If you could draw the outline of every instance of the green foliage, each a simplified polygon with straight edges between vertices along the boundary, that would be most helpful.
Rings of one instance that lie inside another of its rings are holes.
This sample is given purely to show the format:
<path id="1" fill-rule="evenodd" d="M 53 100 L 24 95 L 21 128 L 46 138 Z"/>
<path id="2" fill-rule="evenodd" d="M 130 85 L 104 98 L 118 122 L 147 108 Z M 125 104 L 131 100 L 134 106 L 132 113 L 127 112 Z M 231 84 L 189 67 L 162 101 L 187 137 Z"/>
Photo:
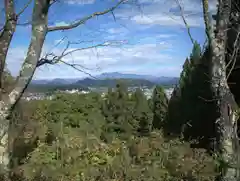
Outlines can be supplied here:
<path id="1" fill-rule="evenodd" d="M 160 86 L 156 86 L 153 92 L 153 111 L 154 116 L 153 117 L 153 128 L 158 129 L 164 128 L 163 127 L 166 117 L 168 106 L 168 99 L 163 88 Z"/>
<path id="2" fill-rule="evenodd" d="M 146 135 L 151 132 L 152 124 L 152 112 L 149 106 L 149 103 L 147 99 L 141 89 L 136 89 L 136 91 L 130 96 L 124 84 L 120 83 L 116 85 L 116 90 L 112 92 L 112 89 L 109 89 L 108 93 L 102 107 L 103 114 L 107 120 L 106 133 L 108 133 L 108 138 L 113 133 L 117 136 L 128 139 L 131 135 L 135 135 L 139 134 L 142 135 Z"/>
<path id="3" fill-rule="evenodd" d="M 185 62 L 184 62 L 182 71 L 180 75 L 180 77 L 179 84 L 181 88 L 185 86 L 184 85 L 188 78 L 191 70 L 191 66 L 190 62 L 188 58 L 186 58 Z"/>
<path id="4" fill-rule="evenodd" d="M 96 180 L 100 175 L 105 174 L 110 170 L 115 160 L 120 159 L 124 161 L 125 158 L 124 153 L 124 148 L 121 142 L 116 140 L 114 143 L 108 145 L 101 142 L 99 139 L 92 135 L 86 135 L 82 134 L 78 130 L 66 128 L 63 127 L 59 132 L 56 140 L 50 145 L 43 143 L 39 143 L 37 148 L 32 152 L 21 167 L 24 171 L 25 177 L 31 180 L 38 177 L 45 178 L 49 180 L 77 180 Z"/>
<path id="5" fill-rule="evenodd" d="M 132 118 L 132 114 L 131 113 L 132 109 L 129 105 L 129 97 L 128 93 L 127 88 L 122 82 L 119 82 L 116 86 L 115 90 L 109 89 L 108 93 L 105 100 L 103 102 L 102 111 L 104 116 L 107 123 L 105 127 L 105 131 L 102 137 L 105 141 L 110 141 L 115 137 L 119 137 L 128 139 L 128 138 L 135 130 L 134 131 L 135 126 L 135 122 Z"/>
<path id="6" fill-rule="evenodd" d="M 201 46 L 196 41 L 193 46 L 193 48 L 189 58 L 186 58 L 186 59 L 183 65 L 183 69 L 180 75 L 180 79 L 179 84 L 181 88 L 183 88 L 187 82 L 191 81 L 191 73 L 196 66 L 201 62 Z"/>
<path id="7" fill-rule="evenodd" d="M 208 50 L 205 51 L 204 56 L 201 57 L 200 48 L 199 44 L 195 44 L 192 51 L 190 58 L 191 63 L 186 65 L 192 65 L 187 69 L 185 68 L 182 73 L 182 77 L 179 79 L 184 82 L 180 82 L 180 86 L 174 90 L 174 93 L 171 99 L 169 104 L 167 125 L 166 126 L 166 132 L 169 134 L 174 134 L 178 136 L 182 135 L 185 139 L 190 140 L 197 140 L 202 147 L 210 147 L 212 141 L 215 136 L 214 122 L 215 118 L 214 111 L 215 107 L 214 102 L 208 100 L 213 100 L 213 96 L 211 93 L 210 82 L 208 74 L 209 67 L 208 54 Z"/>
<path id="8" fill-rule="evenodd" d="M 134 113 L 134 117 L 139 125 L 138 128 L 138 132 L 139 130 L 140 135 L 147 135 L 151 132 L 152 126 L 152 120 L 153 115 L 148 103 L 148 101 L 145 96 L 141 89 L 137 88 L 133 95 L 133 99 L 135 100 Z"/>
<path id="9" fill-rule="evenodd" d="M 202 56 L 202 53 L 200 44 L 199 44 L 195 41 L 194 45 L 193 46 L 192 53 L 190 55 L 190 60 L 193 65 L 198 63 L 200 60 Z"/>
<path id="10" fill-rule="evenodd" d="M 173 91 L 172 94 L 172 95 L 169 101 L 167 114 L 166 117 L 166 121 L 164 127 L 164 133 L 167 135 L 176 135 L 177 137 L 181 135 L 182 133 L 182 127 L 184 119 L 183 118 L 181 110 L 182 109 L 181 104 L 182 99 L 181 98 L 181 90 L 180 86 L 176 86 Z"/>
<path id="11" fill-rule="evenodd" d="M 14 177 L 24 180 L 45 181 L 94 181 L 98 180 L 103 181 L 119 181 L 124 180 L 129 181 L 134 180 L 153 181 L 164 180 L 168 181 L 179 180 L 213 180 L 216 174 L 214 170 L 214 160 L 202 150 L 190 148 L 190 144 L 176 139 L 170 140 L 166 140 L 163 136 L 160 130 L 151 131 L 154 113 L 161 118 L 165 117 L 159 114 L 167 113 L 158 109 L 159 105 L 167 105 L 164 92 L 161 87 L 157 87 L 155 91 L 155 95 L 152 100 L 148 101 L 141 90 L 137 89 L 130 97 L 126 87 L 120 82 L 114 90 L 110 89 L 105 97 L 92 93 L 83 95 L 73 94 L 57 94 L 53 100 L 30 101 L 30 102 L 21 101 L 17 106 L 13 117 L 15 125 L 12 160 Z M 153 109 L 156 112 L 152 112 L 151 105 Z"/>

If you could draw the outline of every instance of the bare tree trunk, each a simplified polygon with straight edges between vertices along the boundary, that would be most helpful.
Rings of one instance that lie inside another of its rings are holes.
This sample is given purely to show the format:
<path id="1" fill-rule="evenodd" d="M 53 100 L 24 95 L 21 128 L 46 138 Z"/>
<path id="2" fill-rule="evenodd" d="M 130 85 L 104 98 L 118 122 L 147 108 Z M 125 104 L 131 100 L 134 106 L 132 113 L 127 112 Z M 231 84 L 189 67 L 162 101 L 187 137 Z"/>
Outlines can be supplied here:
<path id="1" fill-rule="evenodd" d="M 217 150 L 220 154 L 221 163 L 219 168 L 221 173 L 220 180 L 229 181 L 233 181 L 237 180 L 236 176 L 237 172 L 236 154 L 235 149 L 235 145 L 237 141 L 235 129 L 237 118 L 236 109 L 237 111 L 237 106 L 234 99 L 232 94 L 229 89 L 226 78 L 225 61 L 221 61 L 217 63 L 216 61 L 218 57 L 213 57 L 211 70 L 212 84 L 212 89 L 217 100 L 216 99 L 218 117 L 216 121 L 217 141 Z"/>
<path id="2" fill-rule="evenodd" d="M 22 96 L 22 94 L 28 85 L 31 80 L 36 68 L 39 59 L 41 54 L 42 48 L 47 32 L 47 15 L 50 3 L 50 0 L 35 0 L 33 13 L 32 18 L 32 33 L 31 42 L 29 46 L 26 58 L 23 64 L 14 89 L 10 92 L 8 96 L 1 99 L 0 104 L 0 131 L 1 136 L 0 155 L 0 163 L 4 169 L 7 169 L 9 165 L 9 153 L 8 146 L 9 148 L 8 132 L 10 123 L 8 117 L 10 116 L 11 110 Z"/>
<path id="3" fill-rule="evenodd" d="M 14 33 L 16 28 L 17 21 L 17 17 L 15 13 L 14 4 L 13 0 L 6 0 L 4 1 L 5 5 L 5 15 L 6 17 L 5 24 L 2 31 L 0 35 L 0 101 L 1 99 L 0 106 L 0 110 L 4 110 L 5 109 L 5 105 L 3 101 L 3 94 L 5 93 L 3 89 L 4 89 L 3 84 L 4 71 L 7 53 Z M 5 112 L 1 111 L 0 118 L 0 125 L 1 123 L 0 132 L 0 139 L 1 137 L 0 144 L 0 153 L 1 175 L 4 175 L 5 169 L 9 162 L 9 159 L 8 154 L 6 154 L 7 145 L 6 144 L 8 138 L 5 133 L 6 132 L 8 131 L 9 120 L 8 119 L 8 111 Z"/>
<path id="4" fill-rule="evenodd" d="M 15 13 L 14 4 L 13 0 L 6 0 L 4 1 L 5 5 L 5 15 L 6 17 L 5 24 L 2 31 L 0 35 L 0 91 L 2 91 L 3 88 L 3 76 L 5 65 L 6 58 L 8 50 L 9 47 L 14 33 L 16 28 L 17 20 L 17 16 Z M 2 94 L 2 92 L 0 94 L 1 96 Z"/>
<path id="5" fill-rule="evenodd" d="M 204 17 L 206 28 L 206 32 L 209 40 L 209 44 L 211 53 L 211 70 L 210 70 L 212 90 L 214 94 L 216 102 L 218 117 L 216 121 L 217 139 L 217 149 L 220 154 L 221 160 L 220 169 L 219 167 L 221 173 L 220 178 L 221 181 L 235 181 L 238 179 L 236 178 L 237 170 L 235 160 L 235 150 L 234 146 L 236 141 L 236 130 L 237 112 L 236 114 L 238 108 L 234 98 L 229 88 L 227 81 L 225 58 L 227 35 L 227 31 L 228 27 L 231 8 L 231 3 L 229 0 L 225 0 L 219 1 L 216 27 L 215 34 L 214 33 L 212 25 L 210 23 L 208 11 L 208 0 L 203 0 L 203 7 Z"/>

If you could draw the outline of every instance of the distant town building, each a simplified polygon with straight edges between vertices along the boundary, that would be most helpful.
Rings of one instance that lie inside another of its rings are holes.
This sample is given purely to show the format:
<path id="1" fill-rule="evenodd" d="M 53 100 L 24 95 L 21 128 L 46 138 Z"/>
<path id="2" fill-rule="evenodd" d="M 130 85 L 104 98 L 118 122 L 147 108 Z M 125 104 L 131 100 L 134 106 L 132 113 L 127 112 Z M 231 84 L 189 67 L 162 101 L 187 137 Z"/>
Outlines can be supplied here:
<path id="1" fill-rule="evenodd" d="M 98 89 L 90 88 L 90 91 L 80 90 L 76 89 L 61 91 L 57 91 L 61 93 L 74 94 L 87 94 L 91 92 L 99 92 L 103 98 L 105 97 L 107 93 L 107 89 L 105 88 Z M 23 98 L 24 99 L 28 101 L 33 100 L 52 100 L 54 97 L 54 95 L 49 95 L 46 93 L 28 93 L 24 95 Z M 140 88 L 143 92 L 145 96 L 149 99 L 152 97 L 153 91 L 154 89 L 152 88 L 150 89 L 146 87 L 140 87 Z M 170 89 L 165 89 L 166 94 L 168 98 L 169 100 L 170 98 L 172 93 L 174 89 L 175 88 L 168 88 Z M 128 89 L 130 97 L 132 95 L 132 91 L 133 93 L 138 87 L 129 87 Z"/>

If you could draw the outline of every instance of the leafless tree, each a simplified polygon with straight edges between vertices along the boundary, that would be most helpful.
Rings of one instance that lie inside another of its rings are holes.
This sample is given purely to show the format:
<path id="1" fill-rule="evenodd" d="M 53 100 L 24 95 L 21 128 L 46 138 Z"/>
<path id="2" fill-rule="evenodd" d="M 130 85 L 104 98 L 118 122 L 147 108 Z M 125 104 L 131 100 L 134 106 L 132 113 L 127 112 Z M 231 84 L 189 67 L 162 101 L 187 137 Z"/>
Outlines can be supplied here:
<path id="1" fill-rule="evenodd" d="M 211 72 L 210 72 L 212 92 L 213 92 L 216 100 L 218 117 L 216 121 L 216 127 L 218 132 L 217 143 L 217 147 L 221 157 L 223 164 L 220 165 L 221 173 L 220 180 L 229 181 L 235 181 L 237 180 L 236 176 L 237 172 L 235 158 L 236 154 L 234 148 L 234 143 L 236 139 L 236 122 L 238 118 L 238 114 L 237 113 L 238 107 L 232 94 L 229 88 L 227 81 L 226 62 L 225 58 L 226 53 L 227 33 L 230 21 L 231 5 L 232 2 L 228 0 L 224 0 L 218 1 L 218 11 L 216 17 L 216 23 L 215 32 L 212 22 L 210 21 L 210 17 L 208 7 L 208 0 L 202 0 L 203 8 L 203 12 L 206 29 L 206 33 L 208 38 L 209 46 L 211 54 Z"/>
<path id="2" fill-rule="evenodd" d="M 29 0 L 23 8 L 17 13 L 15 12 L 14 1 L 12 0 L 4 0 L 5 18 L 5 22 L 0 33 L 0 95 L 2 95 L 3 87 L 3 73 L 5 66 L 6 58 L 7 54 L 10 44 L 11 41 L 16 29 L 17 22 L 21 14 L 22 14 L 32 1 L 33 0 Z"/>
<path id="3" fill-rule="evenodd" d="M 66 55 L 66 51 L 61 55 L 58 56 L 54 55 L 48 60 L 49 56 L 41 58 L 42 47 L 43 47 L 46 36 L 48 33 L 56 31 L 69 30 L 78 27 L 86 22 L 91 19 L 95 17 L 111 13 L 122 4 L 127 0 L 118 0 L 115 6 L 112 7 L 101 12 L 96 12 L 88 16 L 82 18 L 76 21 L 69 23 L 69 25 L 61 26 L 48 26 L 48 14 L 50 6 L 57 1 L 45 0 L 34 0 L 34 5 L 31 22 L 32 28 L 31 40 L 26 57 L 23 63 L 15 84 L 12 90 L 8 93 L 1 97 L 0 102 L 0 143 L 1 141 L 0 150 L 0 164 L 5 168 L 3 169 L 8 169 L 9 163 L 9 137 L 8 132 L 10 123 L 9 121 L 9 117 L 13 108 L 21 97 L 31 80 L 37 67 L 45 63 L 54 63 L 62 61 L 62 57 Z M 17 19 L 18 15 L 24 11 L 22 11 L 18 14 L 15 13 L 13 0 L 5 0 L 6 22 L 3 30 L 0 37 L 0 56 L 1 64 L 0 75 L 3 74 L 3 70 L 5 66 L 5 62 L 8 49 L 10 43 L 14 32 L 15 32 Z M 108 44 L 104 43 L 95 46 L 105 46 Z"/>

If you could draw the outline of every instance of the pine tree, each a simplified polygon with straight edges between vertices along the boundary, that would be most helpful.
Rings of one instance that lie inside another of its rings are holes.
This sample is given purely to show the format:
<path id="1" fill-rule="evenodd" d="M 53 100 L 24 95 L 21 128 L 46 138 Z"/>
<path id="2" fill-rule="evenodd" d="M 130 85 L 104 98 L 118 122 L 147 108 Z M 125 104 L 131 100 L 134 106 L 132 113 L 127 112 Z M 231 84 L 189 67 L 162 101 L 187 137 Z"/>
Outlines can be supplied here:
<path id="1" fill-rule="evenodd" d="M 195 43 L 194 43 L 192 51 L 190 55 L 190 62 L 193 66 L 199 63 L 201 59 L 202 54 L 201 52 L 201 48 L 200 44 L 198 44 L 195 40 Z"/>
<path id="2" fill-rule="evenodd" d="M 153 92 L 153 128 L 160 129 L 163 127 L 165 119 L 166 119 L 166 115 L 168 107 L 168 99 L 165 93 L 164 88 L 163 88 L 160 86 L 156 86 Z"/>
<path id="3" fill-rule="evenodd" d="M 180 78 L 179 83 L 181 88 L 183 88 L 187 79 L 188 79 L 188 75 L 189 77 L 191 67 L 190 62 L 188 58 L 187 57 L 183 65 L 183 69 L 180 75 Z"/>
<path id="4" fill-rule="evenodd" d="M 151 132 L 152 126 L 152 112 L 148 104 L 148 101 L 146 97 L 142 91 L 142 90 L 138 88 L 135 92 L 134 94 L 135 104 L 134 116 L 139 125 L 138 127 L 138 131 L 140 134 L 141 135 L 147 135 Z"/>
<path id="5" fill-rule="evenodd" d="M 102 108 L 103 114 L 105 117 L 107 124 L 105 130 L 108 134 L 115 134 L 121 137 L 128 137 L 129 134 L 132 134 L 134 128 L 134 124 L 130 121 L 132 121 L 132 115 L 128 105 L 129 98 L 127 88 L 122 82 L 119 82 L 116 86 L 115 90 L 113 92 L 110 88 L 108 94 L 105 101 L 104 102 Z"/>
<path id="6" fill-rule="evenodd" d="M 168 109 L 166 119 L 166 121 L 164 125 L 164 132 L 165 136 L 171 135 L 175 135 L 180 136 L 181 132 L 182 118 L 182 114 L 181 107 L 182 109 L 181 102 L 182 104 L 181 90 L 180 86 L 175 86 L 168 104 Z"/>
<path id="7" fill-rule="evenodd" d="M 168 113 L 166 125 L 165 129 L 165 133 L 174 135 L 178 136 L 182 135 L 187 140 L 191 139 L 195 140 L 197 139 L 202 146 L 207 146 L 214 137 L 214 125 L 212 121 L 215 115 L 213 113 L 215 108 L 214 106 L 214 102 L 208 101 L 213 99 L 210 87 L 209 80 L 209 76 L 206 74 L 209 70 L 209 60 L 207 55 L 209 54 L 208 49 L 205 49 L 204 56 L 199 58 L 198 61 L 196 57 L 200 57 L 200 51 L 199 45 L 195 44 L 192 51 L 190 58 L 190 68 L 188 74 L 185 74 L 184 82 L 180 82 L 180 86 L 175 89 L 170 100 L 168 108 Z"/>

